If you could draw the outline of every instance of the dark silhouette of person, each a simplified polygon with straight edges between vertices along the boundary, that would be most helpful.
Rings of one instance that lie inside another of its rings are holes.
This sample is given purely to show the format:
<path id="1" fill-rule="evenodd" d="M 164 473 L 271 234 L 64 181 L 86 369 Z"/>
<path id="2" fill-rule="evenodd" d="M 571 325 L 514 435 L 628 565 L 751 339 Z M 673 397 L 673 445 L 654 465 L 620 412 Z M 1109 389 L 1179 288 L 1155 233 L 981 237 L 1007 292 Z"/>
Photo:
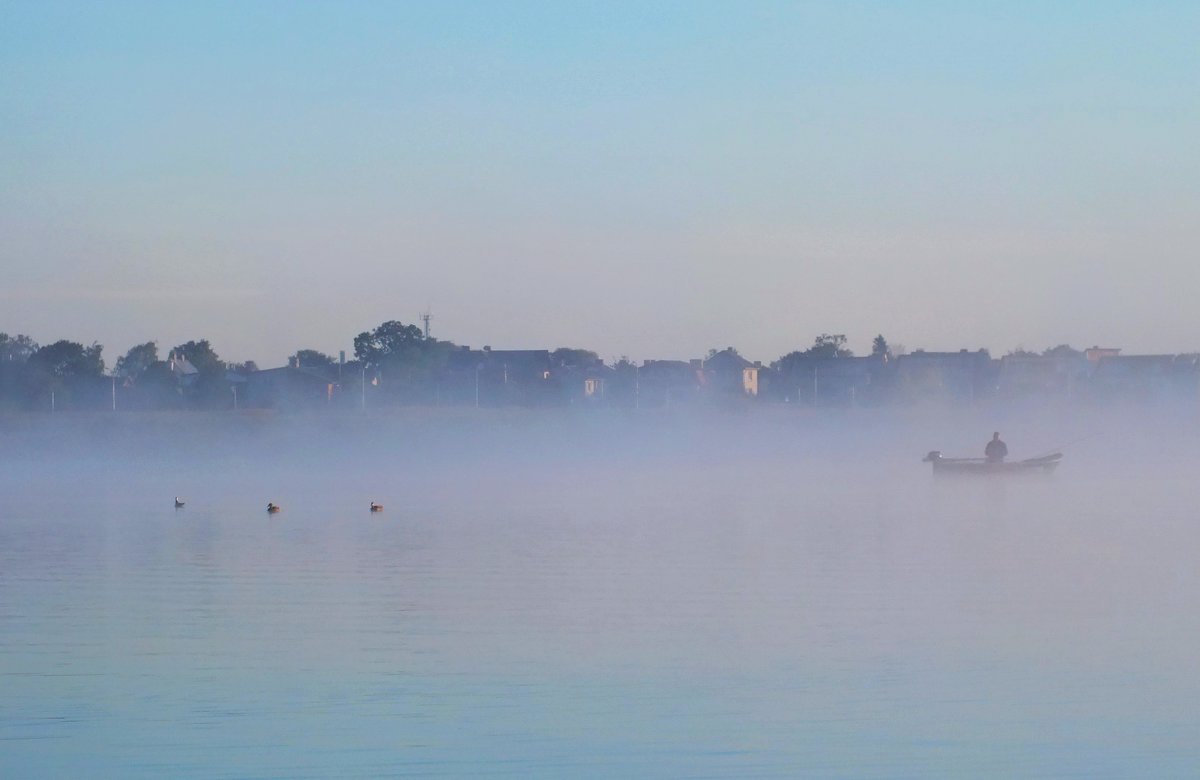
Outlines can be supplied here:
<path id="1" fill-rule="evenodd" d="M 1008 453 L 1007 445 L 1000 438 L 999 432 L 994 432 L 992 440 L 988 442 L 985 448 L 985 456 L 988 462 L 995 463 L 1003 462 Z"/>

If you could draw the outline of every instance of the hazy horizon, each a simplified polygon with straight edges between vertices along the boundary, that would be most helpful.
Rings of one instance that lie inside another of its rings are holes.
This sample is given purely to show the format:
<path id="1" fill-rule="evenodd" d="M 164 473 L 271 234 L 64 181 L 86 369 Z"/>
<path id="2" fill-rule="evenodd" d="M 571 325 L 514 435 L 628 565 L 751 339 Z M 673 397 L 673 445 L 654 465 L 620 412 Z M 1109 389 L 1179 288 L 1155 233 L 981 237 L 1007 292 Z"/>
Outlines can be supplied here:
<path id="1" fill-rule="evenodd" d="M 582 347 L 637 359 L 694 355 L 730 345 L 764 362 L 809 344 L 819 332 L 845 333 L 861 355 L 877 332 L 914 350 L 1110 345 L 1132 352 L 1197 350 L 1193 314 L 1200 158 L 1191 139 L 1200 114 L 1194 92 L 1200 57 L 1193 40 L 1200 8 L 1192 4 L 1010 4 L 979 9 L 929 2 L 893 6 L 769 3 L 587 4 L 90 4 L 1 2 L 0 12 L 0 246 L 0 330 L 103 343 L 110 362 L 133 344 L 155 339 L 161 347 L 207 337 L 225 358 L 272 364 L 300 348 L 350 352 L 352 336 L 391 318 L 411 322 L 431 308 L 435 337 L 493 348 Z"/>
<path id="2" fill-rule="evenodd" d="M 177 346 L 189 341 L 207 339 L 222 360 L 233 365 L 253 360 L 259 369 L 273 368 L 286 363 L 298 350 L 315 349 L 310 345 L 299 345 L 283 354 L 262 356 L 252 350 L 246 355 L 226 353 L 224 346 L 194 329 L 189 338 L 180 340 L 179 344 L 161 339 L 146 339 L 123 348 L 101 342 L 106 372 L 111 372 L 117 362 L 129 349 L 149 341 L 155 342 L 161 360 Z M 629 350 L 597 354 L 605 363 L 614 363 L 626 357 L 636 363 L 657 360 L 688 360 L 705 357 L 711 349 L 722 350 L 731 346 L 743 357 L 769 365 L 793 351 L 802 351 L 812 347 L 818 333 L 811 339 L 800 341 L 783 353 L 766 356 L 749 353 L 734 344 L 715 344 L 694 352 L 679 351 L 641 355 L 631 354 Z M 912 345 L 889 339 L 882 333 L 897 356 L 917 351 L 934 352 L 949 352 L 987 350 L 995 359 L 1018 349 L 1040 353 L 1063 344 L 1059 342 L 1033 345 L 1022 343 L 1003 348 L 982 344 L 966 344 Z M 550 338 L 531 344 L 510 345 L 494 343 L 484 338 L 457 344 L 476 350 L 486 347 L 496 350 L 554 350 L 561 347 L 593 350 L 593 345 L 566 343 Z M 44 339 L 16 328 L 6 331 L 0 328 L 0 332 L 10 336 L 27 335 L 41 347 L 63 340 L 89 345 L 93 340 L 85 335 L 68 335 Z M 872 338 L 847 338 L 847 345 L 856 356 L 866 356 L 872 353 Z M 318 350 L 338 361 L 340 350 L 344 350 L 347 362 L 356 360 L 352 336 L 343 346 Z M 1154 354 L 1200 354 L 1200 346 L 1181 350 L 1149 349 L 1142 353 L 1118 347 L 1123 355 Z M 1081 351 L 1094 347 L 1113 348 L 1111 344 L 1080 343 L 1066 345 Z M 403 322 L 421 327 L 420 321 L 415 319 Z"/>

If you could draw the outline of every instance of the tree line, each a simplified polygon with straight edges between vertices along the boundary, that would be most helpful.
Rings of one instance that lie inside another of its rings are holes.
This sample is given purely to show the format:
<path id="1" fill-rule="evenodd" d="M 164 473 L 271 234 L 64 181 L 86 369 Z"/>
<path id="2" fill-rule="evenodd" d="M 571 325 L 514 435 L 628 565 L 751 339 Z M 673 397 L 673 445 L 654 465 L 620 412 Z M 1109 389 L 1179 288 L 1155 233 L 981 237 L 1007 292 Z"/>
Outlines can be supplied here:
<path id="1" fill-rule="evenodd" d="M 162 351 L 154 340 L 136 345 L 117 358 L 110 371 L 103 355 L 103 345 L 61 340 L 41 346 L 28 334 L 11 335 L 0 332 L 0 411 L 104 408 L 115 403 L 119 393 L 123 408 L 227 408 L 231 403 L 230 380 L 254 374 L 260 370 L 255 361 L 235 362 L 222 360 L 208 339 L 191 340 Z M 362 381 L 367 372 L 375 385 L 386 375 L 389 387 L 410 389 L 431 384 L 463 349 L 452 342 L 428 337 L 417 326 L 392 320 L 353 338 L 354 359 L 345 363 L 316 349 L 299 349 L 288 358 L 288 366 L 339 381 Z M 557 367 L 595 362 L 600 358 L 593 351 L 562 347 L 550 352 Z"/>
<path id="2" fill-rule="evenodd" d="M 41 346 L 28 335 L 0 333 L 0 411 L 103 408 L 120 400 L 123 409 L 227 408 L 238 401 L 230 396 L 231 387 L 260 370 L 253 360 L 239 363 L 222 360 L 208 339 L 191 340 L 172 347 L 164 354 L 154 340 L 135 345 L 116 359 L 109 373 L 101 344 L 61 340 Z M 288 366 L 342 387 L 369 383 L 374 388 L 384 379 L 389 396 L 416 403 L 437 402 L 449 376 L 459 376 L 459 386 L 474 380 L 476 395 L 488 351 L 468 350 L 450 341 L 429 337 L 416 325 L 390 320 L 353 337 L 353 359 L 345 363 L 316 349 L 299 349 L 288 358 Z M 854 357 L 844 334 L 821 333 L 808 347 L 784 354 L 764 368 L 783 375 L 796 374 L 819 361 Z M 546 351 L 547 369 L 558 374 L 604 366 L 596 352 L 580 348 L 563 347 Z M 881 334 L 872 341 L 871 356 L 887 360 L 904 350 L 892 347 Z M 636 367 L 624 356 L 609 366 L 619 376 L 628 376 Z M 1041 353 L 1058 357 L 1079 352 L 1064 344 Z M 1010 355 L 1035 354 L 1019 348 Z M 719 350 L 739 357 L 736 348 Z M 504 381 L 510 380 L 505 368 Z"/>

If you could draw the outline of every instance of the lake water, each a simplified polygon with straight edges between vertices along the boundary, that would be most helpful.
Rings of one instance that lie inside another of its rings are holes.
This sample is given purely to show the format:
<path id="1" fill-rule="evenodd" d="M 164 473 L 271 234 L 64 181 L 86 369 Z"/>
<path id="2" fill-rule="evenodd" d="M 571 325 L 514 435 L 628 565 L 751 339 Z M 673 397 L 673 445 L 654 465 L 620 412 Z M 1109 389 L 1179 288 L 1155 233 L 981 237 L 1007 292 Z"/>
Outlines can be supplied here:
<path id="1" fill-rule="evenodd" d="M 925 448 L 899 438 L 861 466 L 836 448 L 827 459 L 774 446 L 764 437 L 688 439 L 677 450 L 539 458 L 535 447 L 461 463 L 241 456 L 172 460 L 39 459 L 7 470 L 0 496 L 0 776 L 7 778 L 112 777 L 298 778 L 353 777 L 854 777 L 1194 777 L 1200 769 L 1200 572 L 1200 487 L 1192 462 L 1109 469 L 1111 454 L 1082 450 L 1051 479 L 934 481 L 919 459 Z M 268 499 L 284 504 L 280 515 L 265 514 Z M 189 500 L 179 512 L 170 503 L 176 492 Z"/>

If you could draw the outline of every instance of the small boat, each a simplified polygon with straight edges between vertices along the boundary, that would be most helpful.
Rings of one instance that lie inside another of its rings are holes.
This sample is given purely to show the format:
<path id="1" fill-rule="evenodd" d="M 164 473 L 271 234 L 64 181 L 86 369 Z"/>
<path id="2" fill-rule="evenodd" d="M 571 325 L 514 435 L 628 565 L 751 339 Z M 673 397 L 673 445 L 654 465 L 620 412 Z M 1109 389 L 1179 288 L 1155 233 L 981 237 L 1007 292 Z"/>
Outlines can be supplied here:
<path id="1" fill-rule="evenodd" d="M 177 495 L 174 499 L 174 507 L 177 509 L 185 507 L 185 502 L 179 497 Z"/>
<path id="2" fill-rule="evenodd" d="M 934 474 L 969 474 L 990 475 L 1022 473 L 1051 473 L 1059 464 L 1063 456 L 1058 453 L 1016 461 L 991 461 L 985 458 L 946 458 L 938 451 L 930 451 L 922 461 L 931 463 Z"/>
<path id="3" fill-rule="evenodd" d="M 372 501 L 370 504 L 370 512 L 381 512 L 384 508 L 382 504 L 379 504 Z"/>
<path id="4" fill-rule="evenodd" d="M 267 508 L 267 514 L 273 514 L 281 512 L 281 507 L 272 503 L 268 503 Z"/>

